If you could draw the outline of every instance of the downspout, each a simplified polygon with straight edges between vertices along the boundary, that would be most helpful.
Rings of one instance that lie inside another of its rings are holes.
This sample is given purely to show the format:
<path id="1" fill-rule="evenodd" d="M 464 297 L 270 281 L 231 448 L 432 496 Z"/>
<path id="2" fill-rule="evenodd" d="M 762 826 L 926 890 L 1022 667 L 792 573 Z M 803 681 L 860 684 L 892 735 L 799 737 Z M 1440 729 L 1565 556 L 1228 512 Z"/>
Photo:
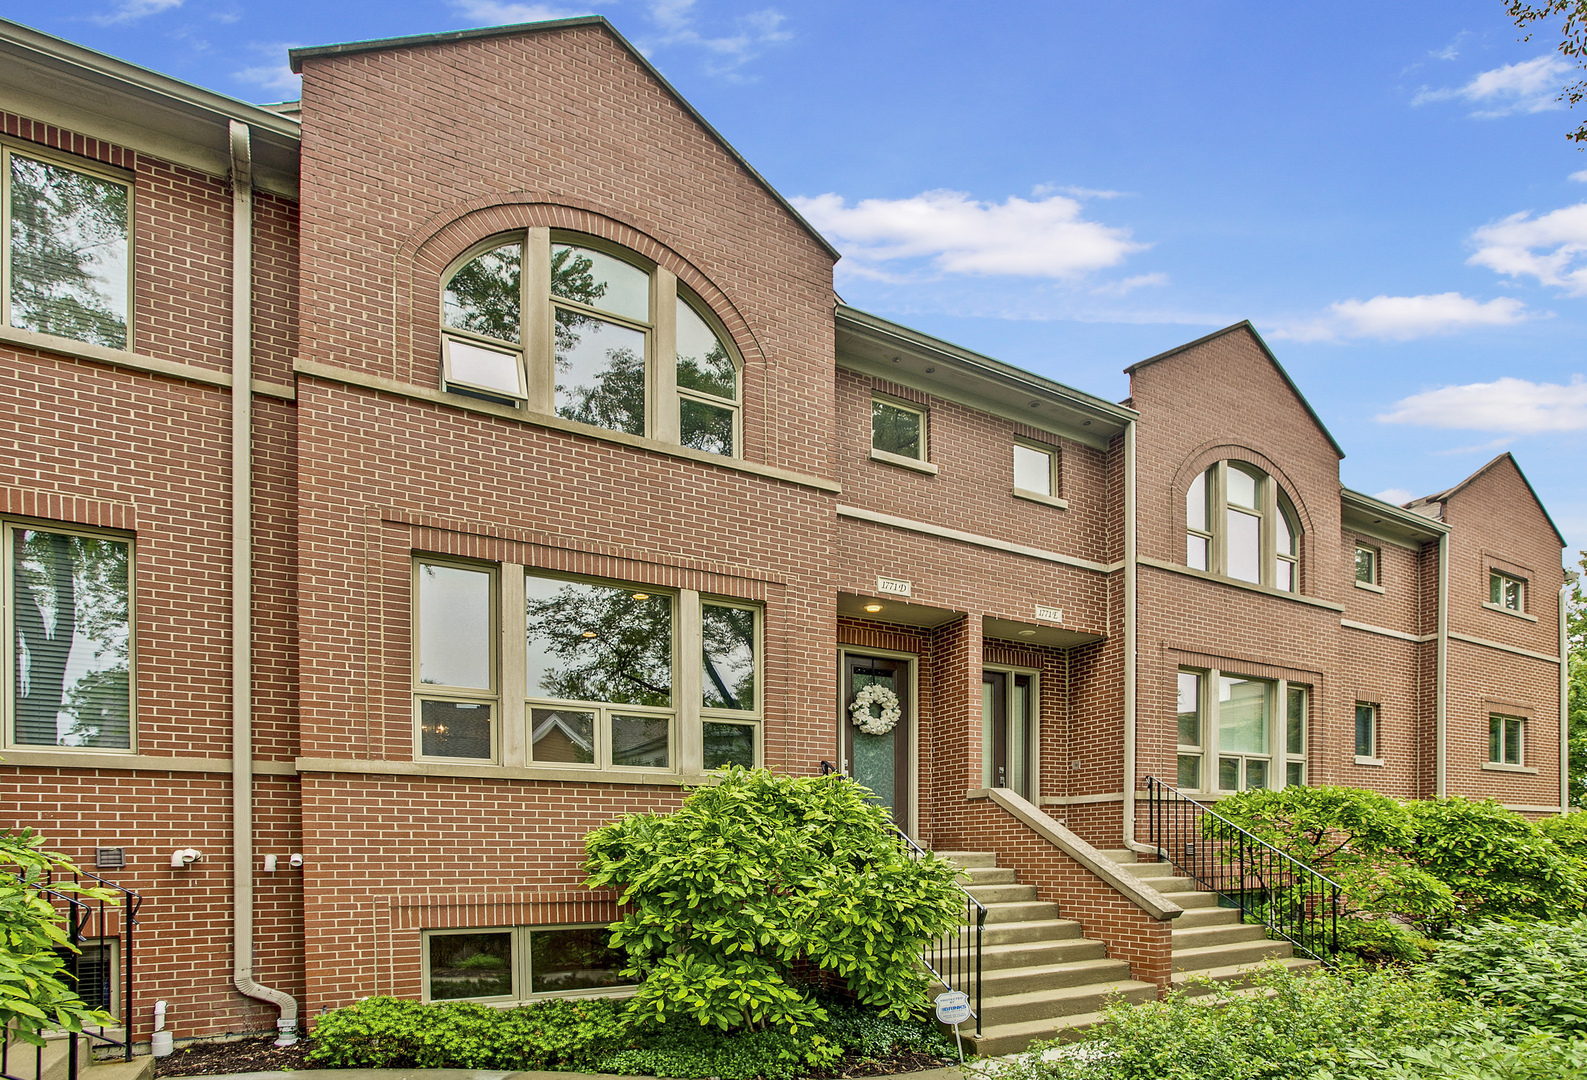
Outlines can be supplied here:
<path id="1" fill-rule="evenodd" d="M 1439 538 L 1437 593 L 1437 613 L 1435 665 L 1435 796 L 1442 799 L 1447 793 L 1446 751 L 1447 733 L 1446 691 L 1447 687 L 1448 617 L 1448 549 L 1449 535 L 1446 530 Z"/>
<path id="2" fill-rule="evenodd" d="M 232 712 L 234 984 L 242 994 L 279 1007 L 277 1047 L 297 1043 L 298 1002 L 286 993 L 259 984 L 253 977 L 254 918 L 251 672 L 252 635 L 251 614 L 252 552 L 251 548 L 252 406 L 251 316 L 252 231 L 251 132 L 245 123 L 230 121 L 232 172 L 232 567 Z"/>
<path id="3" fill-rule="evenodd" d="M 1570 813 L 1569 792 L 1569 667 L 1570 663 L 1567 602 L 1569 593 L 1578 576 L 1575 572 L 1568 572 L 1558 594 L 1559 642 L 1560 670 L 1560 737 L 1560 814 Z"/>
<path id="4" fill-rule="evenodd" d="M 1137 598 L 1136 423 L 1133 419 L 1126 422 L 1124 434 L 1124 512 L 1123 622 L 1124 668 L 1123 734 L 1124 748 L 1123 776 L 1124 790 L 1123 815 L 1123 843 L 1127 849 L 1151 852 L 1155 850 L 1136 841 L 1137 731 Z"/>

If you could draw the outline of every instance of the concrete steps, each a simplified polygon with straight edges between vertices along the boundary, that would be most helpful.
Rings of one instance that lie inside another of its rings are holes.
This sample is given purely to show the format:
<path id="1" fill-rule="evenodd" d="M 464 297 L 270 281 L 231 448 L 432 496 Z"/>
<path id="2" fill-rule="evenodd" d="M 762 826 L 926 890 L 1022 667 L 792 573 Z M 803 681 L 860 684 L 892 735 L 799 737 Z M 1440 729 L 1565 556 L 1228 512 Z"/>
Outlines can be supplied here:
<path id="1" fill-rule="evenodd" d="M 46 1043 L 41 1052 L 33 1046 L 13 1038 L 7 1045 L 4 1072 L 20 1080 L 67 1080 L 70 1074 L 70 1038 L 63 1034 L 46 1036 Z M 78 1039 L 78 1077 L 86 1078 L 92 1068 L 91 1080 L 152 1080 L 155 1062 L 151 1056 L 134 1057 L 130 1062 L 120 1058 L 104 1061 L 94 1060 L 91 1038 L 83 1036 Z"/>
<path id="2" fill-rule="evenodd" d="M 1069 1037 L 1096 1023 L 1102 1007 L 1111 997 L 1122 996 L 1133 1002 L 1155 998 L 1154 985 L 1132 980 L 1127 962 L 1107 958 L 1104 943 L 1083 937 L 1079 923 L 1058 917 L 1058 904 L 1038 900 L 1035 886 L 1019 884 L 1013 871 L 996 867 L 996 857 L 989 853 L 937 852 L 960 866 L 966 890 L 988 907 L 982 941 L 981 1036 L 967 1038 L 976 1053 L 998 1055 L 1024 1051 L 1032 1041 Z"/>
<path id="3" fill-rule="evenodd" d="M 1170 863 L 1162 862 L 1137 862 L 1135 852 L 1118 850 L 1103 853 L 1185 910 L 1173 924 L 1173 987 L 1195 997 L 1210 992 L 1207 986 L 1196 985 L 1202 980 L 1238 986 L 1263 962 L 1278 960 L 1294 972 L 1320 967 L 1317 961 L 1296 957 L 1290 942 L 1268 939 L 1264 927 L 1242 923 L 1239 909 L 1220 907 L 1218 894 L 1199 889 L 1193 879 L 1178 875 Z"/>

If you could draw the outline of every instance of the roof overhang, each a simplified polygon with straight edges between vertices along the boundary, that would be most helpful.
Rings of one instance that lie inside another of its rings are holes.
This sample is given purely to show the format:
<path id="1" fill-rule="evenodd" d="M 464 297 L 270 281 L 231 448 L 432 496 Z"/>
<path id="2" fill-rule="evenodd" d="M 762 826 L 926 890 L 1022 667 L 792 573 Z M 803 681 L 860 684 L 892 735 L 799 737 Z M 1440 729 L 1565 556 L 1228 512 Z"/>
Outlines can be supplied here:
<path id="1" fill-rule="evenodd" d="M 895 382 L 1103 450 L 1137 415 L 1135 411 L 840 303 L 835 309 L 837 362 L 840 367 Z"/>
<path id="2" fill-rule="evenodd" d="M 1342 522 L 1345 527 L 1398 546 L 1419 549 L 1423 544 L 1435 541 L 1451 530 L 1444 523 L 1368 495 L 1348 489 L 1341 489 Z"/>
<path id="3" fill-rule="evenodd" d="M 218 177 L 228 176 L 231 164 L 230 121 L 239 120 L 251 128 L 254 181 L 258 187 L 295 199 L 298 192 L 299 124 L 293 119 L 117 59 L 8 20 L 0 19 L 0 108 L 90 137 L 120 145 Z"/>

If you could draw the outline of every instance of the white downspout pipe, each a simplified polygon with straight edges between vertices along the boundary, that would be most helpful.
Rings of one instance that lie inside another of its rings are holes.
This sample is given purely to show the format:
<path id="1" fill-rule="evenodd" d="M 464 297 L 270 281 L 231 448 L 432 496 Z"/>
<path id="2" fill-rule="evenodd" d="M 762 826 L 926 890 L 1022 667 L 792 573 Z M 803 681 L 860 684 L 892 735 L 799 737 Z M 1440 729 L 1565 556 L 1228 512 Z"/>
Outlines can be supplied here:
<path id="1" fill-rule="evenodd" d="M 1559 590 L 1558 601 L 1560 676 L 1560 714 L 1559 738 L 1560 746 L 1560 814 L 1570 813 L 1569 754 L 1569 669 L 1570 663 L 1568 625 L 1568 597 L 1572 586 L 1579 577 L 1575 572 L 1567 572 L 1564 583 Z"/>
<path id="2" fill-rule="evenodd" d="M 243 994 L 279 1007 L 277 1047 L 297 1042 L 298 1003 L 291 995 L 259 984 L 253 977 L 254 914 L 251 675 L 252 632 L 251 617 L 252 553 L 251 549 L 252 403 L 251 322 L 252 225 L 251 132 L 245 123 L 230 121 L 230 139 L 232 163 L 232 539 L 232 710 L 234 985 Z"/>
<path id="3" fill-rule="evenodd" d="M 1123 844 L 1126 849 L 1153 853 L 1153 848 L 1136 841 L 1137 737 L 1137 501 L 1136 478 L 1136 420 L 1126 421 L 1124 436 L 1124 511 L 1123 624 L 1124 668 L 1123 733 L 1124 751 L 1123 774 L 1124 793 L 1123 812 Z"/>
<path id="4" fill-rule="evenodd" d="M 1435 797 L 1442 798 L 1447 795 L 1446 751 L 1447 747 L 1447 710 L 1448 596 L 1448 555 L 1449 535 L 1447 531 L 1439 536 L 1437 591 L 1437 614 L 1435 656 Z"/>

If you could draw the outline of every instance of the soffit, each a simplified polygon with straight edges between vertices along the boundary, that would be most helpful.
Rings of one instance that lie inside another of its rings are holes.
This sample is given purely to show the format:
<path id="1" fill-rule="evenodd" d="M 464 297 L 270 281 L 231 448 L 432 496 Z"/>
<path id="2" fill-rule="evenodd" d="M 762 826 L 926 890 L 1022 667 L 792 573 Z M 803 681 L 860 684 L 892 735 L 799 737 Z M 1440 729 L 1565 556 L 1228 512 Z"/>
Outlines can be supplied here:
<path id="1" fill-rule="evenodd" d="M 850 307 L 839 305 L 836 310 L 837 363 L 843 368 L 887 380 L 1104 450 L 1136 415 L 1134 411 Z"/>
<path id="2" fill-rule="evenodd" d="M 1425 516 L 1361 493 L 1344 488 L 1341 492 L 1342 520 L 1344 527 L 1402 546 L 1416 549 L 1425 543 L 1434 541 L 1449 531 L 1448 527 Z"/>
<path id="3" fill-rule="evenodd" d="M 1032 644 L 1050 646 L 1065 649 L 1097 642 L 1103 640 L 1101 635 L 1066 629 L 1038 623 L 1027 623 L 992 617 L 983 617 L 983 638 L 1007 641 L 1018 644 Z"/>
<path id="4" fill-rule="evenodd" d="M 221 177 L 230 174 L 230 120 L 245 122 L 251 128 L 254 178 L 258 187 L 296 199 L 299 138 L 296 120 L 177 80 L 0 18 L 0 107 L 33 119 Z"/>
<path id="5" fill-rule="evenodd" d="M 837 606 L 838 616 L 930 629 L 963 619 L 963 613 L 928 605 L 910 603 L 893 597 L 869 597 L 839 592 Z M 877 605 L 881 609 L 875 612 L 865 611 L 865 605 Z"/>

